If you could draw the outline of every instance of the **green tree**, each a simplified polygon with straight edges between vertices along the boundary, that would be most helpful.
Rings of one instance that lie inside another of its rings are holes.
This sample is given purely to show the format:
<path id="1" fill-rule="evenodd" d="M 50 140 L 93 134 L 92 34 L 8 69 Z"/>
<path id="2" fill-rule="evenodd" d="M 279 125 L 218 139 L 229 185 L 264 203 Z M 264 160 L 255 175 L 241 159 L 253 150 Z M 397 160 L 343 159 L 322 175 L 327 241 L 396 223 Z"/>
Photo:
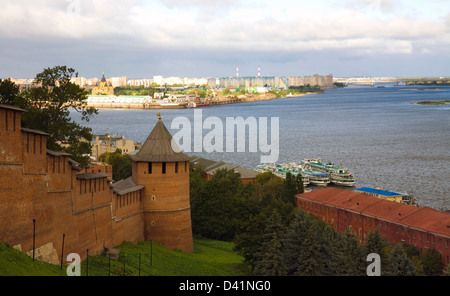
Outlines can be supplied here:
<path id="1" fill-rule="evenodd" d="M 56 66 L 56 67 L 44 69 L 44 71 L 36 75 L 35 81 L 36 86 L 23 92 L 23 95 L 26 99 L 23 107 L 26 111 L 22 117 L 22 125 L 28 128 L 40 130 L 50 134 L 47 144 L 47 149 L 58 151 L 64 151 L 70 153 L 73 159 L 79 163 L 83 167 L 87 167 L 90 161 L 89 156 L 91 152 L 91 146 L 92 134 L 91 129 L 83 126 L 72 120 L 70 116 L 70 111 L 74 110 L 80 113 L 82 120 L 86 121 L 99 112 L 94 108 L 88 107 L 86 101 L 88 92 L 70 81 L 72 77 L 77 76 L 74 69 L 63 66 Z"/>
<path id="2" fill-rule="evenodd" d="M 244 258 L 244 264 L 247 264 L 254 272 L 256 264 L 260 261 L 260 254 L 258 253 L 261 247 L 261 243 L 263 239 L 263 233 L 267 223 L 268 218 L 265 214 L 261 212 L 260 214 L 250 216 L 243 227 L 241 232 L 237 233 L 233 241 L 235 245 L 234 250 L 240 253 Z"/>
<path id="3" fill-rule="evenodd" d="M 201 98 L 206 98 L 207 94 L 207 91 L 206 91 L 202 89 L 200 90 L 198 90 L 197 93 L 198 97 Z"/>
<path id="4" fill-rule="evenodd" d="M 270 204 L 273 200 L 279 200 L 281 197 L 281 191 L 283 187 L 283 179 L 275 175 L 270 172 L 265 172 L 256 176 L 256 181 L 254 185 L 255 187 L 255 198 L 262 202 L 262 206 L 266 206 Z"/>
<path id="5" fill-rule="evenodd" d="M 302 210 L 298 210 L 293 219 L 287 232 L 285 246 L 285 262 L 286 270 L 288 275 L 293 275 L 298 273 L 300 266 L 299 257 L 307 245 L 306 240 L 307 235 L 309 235 L 312 224 L 311 219 L 309 219 L 308 214 Z"/>
<path id="6" fill-rule="evenodd" d="M 191 200 L 196 198 L 200 193 L 206 181 L 206 172 L 204 168 L 199 164 L 190 163 L 190 196 Z"/>
<path id="7" fill-rule="evenodd" d="M 226 88 L 224 90 L 223 88 L 222 95 L 225 96 L 231 94 L 231 93 L 230 89 Z"/>
<path id="8" fill-rule="evenodd" d="M 348 275 L 348 266 L 347 268 L 348 262 L 347 263 L 348 257 L 345 251 L 345 239 L 343 235 L 339 233 L 330 243 L 330 246 L 333 251 L 330 256 L 327 265 L 328 269 L 327 271 L 327 275 L 343 276 Z"/>
<path id="9" fill-rule="evenodd" d="M 285 182 L 284 180 L 281 196 L 282 200 L 287 203 L 291 204 L 295 207 L 296 201 L 295 195 L 298 193 L 297 182 L 296 178 L 290 173 L 288 172 L 286 175 Z"/>
<path id="10" fill-rule="evenodd" d="M 285 233 L 285 229 L 280 216 L 276 210 L 275 210 L 268 220 L 262 240 L 262 244 L 259 253 L 258 263 L 256 265 L 255 272 L 257 275 L 270 276 L 280 276 L 285 275 L 284 259 L 282 247 L 282 243 Z"/>
<path id="11" fill-rule="evenodd" d="M 323 222 L 316 219 L 317 224 L 316 226 L 317 234 L 316 239 L 319 246 L 319 252 L 318 257 L 323 266 L 322 267 L 322 274 L 325 276 L 329 276 L 336 275 L 335 269 L 336 257 L 338 254 L 339 250 L 337 247 L 337 242 L 340 234 L 336 233 L 334 229 L 329 225 Z"/>
<path id="12" fill-rule="evenodd" d="M 132 161 L 127 155 L 123 155 L 118 148 L 114 153 L 106 152 L 99 156 L 99 161 L 105 162 L 112 165 L 112 178 L 116 181 L 122 180 L 127 178 L 132 175 Z"/>
<path id="13" fill-rule="evenodd" d="M 390 273 L 390 262 L 389 257 L 385 251 L 385 246 L 386 248 L 387 244 L 386 240 L 382 238 L 377 228 L 375 231 L 371 231 L 368 236 L 366 245 L 365 246 L 365 252 L 366 256 L 371 253 L 375 253 L 379 255 L 380 256 L 381 264 L 381 275 L 386 275 Z"/>
<path id="14" fill-rule="evenodd" d="M 20 94 L 20 88 L 10 79 L 1 80 L 0 78 L 0 104 L 14 105 L 18 107 L 22 108 L 26 107 L 26 102 L 24 98 Z"/>
<path id="15" fill-rule="evenodd" d="M 390 257 L 390 275 L 395 276 L 416 276 L 417 274 L 415 267 L 411 260 L 407 256 L 406 252 L 401 244 L 397 244 L 394 249 Z"/>
<path id="16" fill-rule="evenodd" d="M 416 246 L 409 244 L 402 244 L 403 248 L 405 251 L 408 258 L 410 259 L 414 266 L 417 274 L 419 276 L 424 276 L 425 274 L 422 262 L 420 260 L 420 252 Z"/>
<path id="17" fill-rule="evenodd" d="M 348 227 L 343 236 L 343 242 L 342 246 L 343 254 L 342 260 L 340 263 L 342 264 L 341 269 L 342 275 L 357 276 L 366 275 L 366 261 L 365 263 L 366 256 L 364 256 L 364 250 L 362 246 L 358 242 L 357 238 L 355 234 L 351 232 Z"/>
<path id="18" fill-rule="evenodd" d="M 449 263 L 443 273 L 444 276 L 450 276 L 450 265 Z"/>
<path id="19" fill-rule="evenodd" d="M 443 269 L 441 255 L 438 251 L 432 248 L 426 248 L 420 255 L 420 260 L 422 263 L 425 275 L 430 276 L 437 276 L 441 274 Z"/>
<path id="20" fill-rule="evenodd" d="M 244 185 L 241 180 L 240 175 L 232 170 L 222 169 L 216 171 L 213 177 L 198 188 L 196 188 L 196 195 L 192 196 L 191 202 L 192 220 L 193 232 L 211 238 L 225 240 L 232 240 L 237 233 L 242 230 L 250 216 L 258 214 L 258 209 L 257 202 L 248 198 L 248 191 L 250 187 Z"/>
<path id="21" fill-rule="evenodd" d="M 298 262 L 295 274 L 293 275 L 304 276 L 318 276 L 323 275 L 323 263 L 321 259 L 319 254 L 320 246 L 317 242 L 316 235 L 317 234 L 314 226 L 310 228 L 303 242 L 303 248 L 299 255 L 297 259 Z"/>
<path id="22" fill-rule="evenodd" d="M 295 178 L 296 194 L 299 194 L 304 193 L 304 186 L 302 178 L 302 176 L 299 172 Z"/>

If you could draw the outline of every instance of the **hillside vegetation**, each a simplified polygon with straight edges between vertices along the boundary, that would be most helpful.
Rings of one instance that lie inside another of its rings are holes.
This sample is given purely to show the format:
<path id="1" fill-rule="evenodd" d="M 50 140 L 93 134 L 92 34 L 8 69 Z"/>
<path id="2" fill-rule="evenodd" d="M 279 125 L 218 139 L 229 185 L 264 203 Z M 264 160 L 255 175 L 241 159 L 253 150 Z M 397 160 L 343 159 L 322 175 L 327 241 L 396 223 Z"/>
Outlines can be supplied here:
<path id="1" fill-rule="evenodd" d="M 119 259 L 110 259 L 103 254 L 96 256 L 89 256 L 89 260 L 84 260 L 81 265 L 81 276 L 177 276 L 242 276 L 249 275 L 249 270 L 242 265 L 243 258 L 234 252 L 232 243 L 212 240 L 196 237 L 194 241 L 194 253 L 188 253 L 178 250 L 170 250 L 155 242 L 140 242 L 136 244 L 125 242 L 116 247 L 120 252 Z M 66 276 L 67 265 L 62 266 L 49 264 L 36 260 L 4 243 L 0 243 L 0 276 Z"/>

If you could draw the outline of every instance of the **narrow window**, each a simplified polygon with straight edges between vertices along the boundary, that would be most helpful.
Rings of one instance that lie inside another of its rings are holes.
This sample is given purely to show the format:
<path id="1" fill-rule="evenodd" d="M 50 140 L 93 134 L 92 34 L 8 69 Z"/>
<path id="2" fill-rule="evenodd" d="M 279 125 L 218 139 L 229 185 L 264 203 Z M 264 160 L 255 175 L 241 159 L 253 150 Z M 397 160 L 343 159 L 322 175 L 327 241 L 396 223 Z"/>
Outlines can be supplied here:
<path id="1" fill-rule="evenodd" d="M 175 165 L 175 173 L 178 173 L 178 162 L 176 162 Z"/>
<path id="2" fill-rule="evenodd" d="M 152 164 L 150 161 L 148 164 L 148 174 L 152 174 Z"/>
<path id="3" fill-rule="evenodd" d="M 164 161 L 162 164 L 162 174 L 166 174 L 166 164 Z"/>

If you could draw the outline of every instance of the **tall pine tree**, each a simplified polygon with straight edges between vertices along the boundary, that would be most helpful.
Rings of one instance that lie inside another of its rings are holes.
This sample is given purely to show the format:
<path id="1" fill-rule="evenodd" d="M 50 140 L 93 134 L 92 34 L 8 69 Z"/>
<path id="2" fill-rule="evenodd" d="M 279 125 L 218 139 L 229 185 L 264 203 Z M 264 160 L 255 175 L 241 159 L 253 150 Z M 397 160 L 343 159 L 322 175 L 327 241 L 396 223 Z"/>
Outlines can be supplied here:
<path id="1" fill-rule="evenodd" d="M 284 265 L 282 245 L 283 238 L 285 234 L 285 229 L 280 216 L 277 211 L 274 211 L 267 223 L 263 237 L 262 245 L 258 254 L 258 261 L 255 268 L 255 272 L 257 275 L 268 276 L 281 276 L 286 275 L 286 273 Z"/>
<path id="2" fill-rule="evenodd" d="M 303 251 L 306 245 L 306 238 L 312 225 L 311 219 L 309 219 L 308 215 L 304 210 L 299 210 L 291 223 L 287 233 L 284 252 L 285 256 L 285 264 L 288 275 L 292 275 L 296 274 L 299 267 L 299 256 Z"/>
<path id="3" fill-rule="evenodd" d="M 297 263 L 296 270 L 293 275 L 304 276 L 318 276 L 323 275 L 323 263 L 319 255 L 319 246 L 315 237 L 317 233 L 315 227 L 311 227 L 308 232 L 303 242 L 303 247 L 297 258 Z"/>
<path id="4" fill-rule="evenodd" d="M 341 263 L 343 264 L 341 271 L 343 274 L 341 275 L 358 276 L 366 275 L 366 265 L 363 247 L 359 243 L 357 239 L 355 234 L 351 232 L 348 227 L 343 237 L 343 259 Z"/>

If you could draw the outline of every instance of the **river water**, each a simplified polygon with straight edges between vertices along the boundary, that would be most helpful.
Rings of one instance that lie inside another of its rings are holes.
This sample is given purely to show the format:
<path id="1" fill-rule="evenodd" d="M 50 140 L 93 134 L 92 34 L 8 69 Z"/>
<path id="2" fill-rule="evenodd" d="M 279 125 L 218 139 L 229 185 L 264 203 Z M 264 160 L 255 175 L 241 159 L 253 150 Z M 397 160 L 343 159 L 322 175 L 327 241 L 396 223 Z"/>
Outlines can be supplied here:
<path id="1" fill-rule="evenodd" d="M 413 194 L 420 206 L 426 205 L 440 210 L 450 210 L 450 104 L 442 105 L 419 105 L 412 102 L 428 100 L 432 101 L 450 99 L 450 87 L 438 87 L 396 86 L 386 84 L 382 87 L 350 87 L 328 90 L 323 93 L 265 101 L 225 105 L 202 108 L 202 118 L 217 117 L 223 121 L 225 138 L 226 117 L 260 118 L 265 117 L 269 118 L 267 125 L 269 132 L 272 126 L 270 118 L 274 117 L 279 119 L 279 163 L 299 161 L 305 158 L 317 157 L 323 161 L 346 167 L 354 174 L 356 181 L 355 188 L 380 186 L 384 190 Z M 156 114 L 160 112 L 164 123 L 172 134 L 176 135 L 180 130 L 170 128 L 175 118 L 186 117 L 191 123 L 194 130 L 194 110 L 199 114 L 199 108 L 193 109 L 155 110 L 100 109 L 99 114 L 86 123 L 82 123 L 92 128 L 94 134 L 117 133 L 137 142 L 144 142 L 158 120 Z M 188 153 L 219 161 L 236 164 L 251 169 L 260 163 L 262 152 L 249 152 L 248 148 L 243 152 L 193 152 L 193 147 Z M 81 122 L 78 114 L 72 113 L 73 120 Z M 207 135 L 210 129 L 203 129 L 203 136 Z"/>

